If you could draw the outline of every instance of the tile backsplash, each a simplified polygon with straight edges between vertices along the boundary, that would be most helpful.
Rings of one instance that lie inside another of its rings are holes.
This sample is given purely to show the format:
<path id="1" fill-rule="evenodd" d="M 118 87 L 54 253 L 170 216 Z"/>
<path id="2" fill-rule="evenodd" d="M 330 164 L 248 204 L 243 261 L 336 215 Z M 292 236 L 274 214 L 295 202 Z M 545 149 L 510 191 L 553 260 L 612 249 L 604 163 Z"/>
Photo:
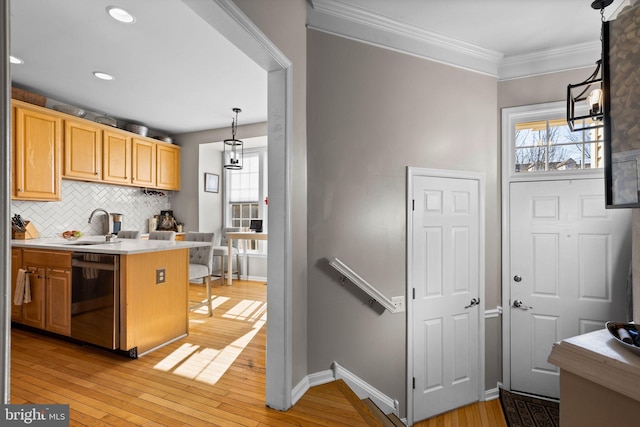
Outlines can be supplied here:
<path id="1" fill-rule="evenodd" d="M 93 209 L 102 208 L 111 213 L 117 212 L 123 214 L 123 229 L 136 229 L 144 233 L 148 233 L 148 219 L 154 215 L 159 215 L 161 210 L 172 209 L 167 193 L 150 195 L 144 193 L 142 189 L 120 186 L 66 180 L 62 180 L 62 200 L 58 202 L 11 201 L 11 216 L 18 214 L 27 220 L 32 221 L 42 237 L 54 237 L 64 231 L 73 229 L 82 231 L 85 235 L 94 235 L 101 234 L 105 214 L 97 212 L 91 224 L 87 223 Z"/>

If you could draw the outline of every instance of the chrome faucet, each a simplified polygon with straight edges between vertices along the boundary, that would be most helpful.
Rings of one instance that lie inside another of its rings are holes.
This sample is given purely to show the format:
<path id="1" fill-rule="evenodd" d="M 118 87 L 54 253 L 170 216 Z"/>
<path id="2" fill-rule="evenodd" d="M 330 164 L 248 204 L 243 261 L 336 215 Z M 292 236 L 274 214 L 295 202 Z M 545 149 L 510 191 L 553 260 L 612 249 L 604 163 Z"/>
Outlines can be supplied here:
<path id="1" fill-rule="evenodd" d="M 87 223 L 91 223 L 94 215 L 98 212 L 102 212 L 105 214 L 106 218 L 105 225 L 106 225 L 106 229 L 107 230 L 103 229 L 103 235 L 111 234 L 112 230 L 111 216 L 110 215 L 106 210 L 101 208 L 96 208 L 98 209 L 93 210 L 90 215 Z"/>

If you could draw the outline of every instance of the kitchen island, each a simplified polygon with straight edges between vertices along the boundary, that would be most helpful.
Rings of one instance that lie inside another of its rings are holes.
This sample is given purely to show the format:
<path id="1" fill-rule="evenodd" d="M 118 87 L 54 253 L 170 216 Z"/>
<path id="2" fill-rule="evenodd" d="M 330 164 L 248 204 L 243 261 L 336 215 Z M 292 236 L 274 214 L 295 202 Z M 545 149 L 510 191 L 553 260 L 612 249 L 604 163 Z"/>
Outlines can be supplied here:
<path id="1" fill-rule="evenodd" d="M 137 357 L 188 335 L 188 292 L 189 248 L 208 245 L 204 242 L 119 239 L 105 241 L 105 236 L 87 236 L 74 241 L 67 241 L 61 238 L 47 238 L 24 240 L 12 240 L 12 290 L 14 294 L 18 270 L 23 269 L 29 277 L 32 302 L 20 305 L 12 304 L 12 321 L 85 341 L 109 348 L 126 352 L 132 357 Z M 98 297 L 87 298 L 92 293 L 83 288 L 95 281 L 103 272 L 92 265 L 104 268 L 114 278 L 112 307 L 106 312 L 103 303 L 109 297 L 102 294 Z M 107 313 L 100 322 L 84 323 L 93 325 L 104 324 L 113 329 L 112 339 L 113 345 L 78 337 L 90 337 L 93 332 L 102 334 L 103 327 L 92 326 L 96 331 L 89 331 L 77 320 L 86 313 Z M 114 259 L 115 267 L 111 267 L 103 261 L 107 258 Z M 86 295 L 80 302 L 78 295 Z"/>

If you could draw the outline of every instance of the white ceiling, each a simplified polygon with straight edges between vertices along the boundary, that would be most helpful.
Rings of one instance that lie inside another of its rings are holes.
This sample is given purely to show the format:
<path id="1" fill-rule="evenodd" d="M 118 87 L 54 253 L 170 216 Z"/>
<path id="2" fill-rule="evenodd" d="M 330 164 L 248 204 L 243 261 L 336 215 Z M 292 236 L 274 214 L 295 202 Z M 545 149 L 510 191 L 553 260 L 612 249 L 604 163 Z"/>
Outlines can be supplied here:
<path id="1" fill-rule="evenodd" d="M 267 77 L 265 72 L 179 0 L 12 0 L 11 5 L 11 53 L 26 61 L 21 65 L 11 65 L 12 79 L 17 86 L 33 89 L 53 99 L 127 121 L 138 122 L 169 134 L 226 127 L 231 124 L 233 106 L 242 108 L 239 118 L 240 125 L 265 121 L 267 117 Z M 557 64 L 547 60 L 544 70 L 528 65 L 527 73 L 548 72 L 549 68 L 576 67 L 562 64 L 562 60 L 581 52 L 582 45 L 598 45 L 600 33 L 600 13 L 590 7 L 589 0 L 309 0 L 309 27 L 375 43 L 499 77 L 509 62 L 523 64 L 522 58 L 539 60 L 548 52 L 554 53 Z M 137 18 L 134 24 L 117 23 L 105 13 L 109 5 L 124 7 Z M 607 19 L 629 0 L 616 0 L 604 11 Z M 92 71 L 105 71 L 116 76 L 110 83 L 92 77 Z M 588 57 L 586 63 L 594 63 L 597 58 Z"/>

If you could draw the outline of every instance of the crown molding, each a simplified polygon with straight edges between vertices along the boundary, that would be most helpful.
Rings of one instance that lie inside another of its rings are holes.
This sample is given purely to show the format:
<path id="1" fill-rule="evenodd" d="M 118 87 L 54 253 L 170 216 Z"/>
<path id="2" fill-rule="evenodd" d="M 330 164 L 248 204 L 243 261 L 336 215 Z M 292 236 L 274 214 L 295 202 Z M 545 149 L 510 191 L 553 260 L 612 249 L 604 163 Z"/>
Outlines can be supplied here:
<path id="1" fill-rule="evenodd" d="M 309 0 L 308 28 L 309 28 L 416 56 L 479 73 L 495 77 L 499 80 L 507 80 L 581 68 L 592 66 L 601 54 L 601 47 L 599 42 L 586 43 L 539 51 L 521 55 L 506 57 L 500 52 L 490 50 L 465 42 L 444 36 L 418 27 L 333 0 Z"/>
<path id="2" fill-rule="evenodd" d="M 507 80 L 583 68 L 590 67 L 595 67 L 596 63 L 601 57 L 601 43 L 599 41 L 579 44 L 525 54 L 507 57 L 503 59 L 498 69 L 498 79 L 502 81 Z"/>
<path id="3" fill-rule="evenodd" d="M 310 0 L 310 8 L 308 16 L 308 27 L 317 30 L 360 41 L 444 63 L 484 74 L 496 76 L 499 64 L 503 56 L 500 52 L 491 51 L 471 44 L 450 38 L 412 25 L 366 11 L 362 9 L 340 3 L 334 0 Z"/>

